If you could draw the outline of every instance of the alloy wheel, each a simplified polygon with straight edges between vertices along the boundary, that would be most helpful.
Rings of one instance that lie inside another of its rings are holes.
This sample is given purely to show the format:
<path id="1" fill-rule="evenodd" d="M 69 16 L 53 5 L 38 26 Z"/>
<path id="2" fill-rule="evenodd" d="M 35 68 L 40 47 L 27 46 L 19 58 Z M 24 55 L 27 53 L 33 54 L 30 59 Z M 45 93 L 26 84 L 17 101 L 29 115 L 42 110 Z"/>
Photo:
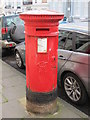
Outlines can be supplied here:
<path id="1" fill-rule="evenodd" d="M 19 67 L 21 67 L 22 63 L 20 56 L 17 52 L 16 55 L 16 62 Z"/>
<path id="2" fill-rule="evenodd" d="M 65 91 L 69 98 L 75 102 L 78 102 L 76 101 L 80 100 L 81 96 L 81 89 L 78 83 L 73 77 L 70 76 L 66 77 L 66 78 L 64 82 L 64 87 Z"/>

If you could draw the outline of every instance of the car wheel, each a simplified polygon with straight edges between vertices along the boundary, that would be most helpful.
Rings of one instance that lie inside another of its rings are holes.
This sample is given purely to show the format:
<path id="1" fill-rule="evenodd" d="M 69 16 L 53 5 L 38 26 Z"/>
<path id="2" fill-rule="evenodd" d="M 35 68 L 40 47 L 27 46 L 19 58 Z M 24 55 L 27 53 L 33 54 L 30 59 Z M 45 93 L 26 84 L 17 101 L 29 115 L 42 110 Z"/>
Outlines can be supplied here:
<path id="1" fill-rule="evenodd" d="M 63 83 L 62 81 L 63 85 L 64 91 L 66 95 L 73 103 L 78 104 L 84 104 L 86 102 L 87 98 L 87 94 L 85 89 L 81 81 L 80 80 L 75 74 L 71 73 L 66 73 L 63 77 L 63 81 L 62 79 Z"/>
<path id="2" fill-rule="evenodd" d="M 16 51 L 16 56 L 15 54 L 16 59 L 16 63 L 19 68 L 24 68 L 23 62 L 21 57 L 18 51 Z"/>

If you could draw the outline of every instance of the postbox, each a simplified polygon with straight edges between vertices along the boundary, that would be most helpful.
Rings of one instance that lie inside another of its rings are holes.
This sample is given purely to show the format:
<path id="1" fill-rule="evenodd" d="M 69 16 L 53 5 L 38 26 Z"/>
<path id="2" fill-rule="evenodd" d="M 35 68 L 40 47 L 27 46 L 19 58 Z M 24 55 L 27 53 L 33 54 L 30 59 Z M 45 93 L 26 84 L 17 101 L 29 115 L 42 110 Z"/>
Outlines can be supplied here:
<path id="1" fill-rule="evenodd" d="M 57 50 L 58 48 L 58 30 L 59 20 L 60 20 L 65 16 L 62 14 L 60 14 L 56 12 L 40 10 L 36 10 L 32 11 L 29 11 L 25 13 L 20 14 L 20 18 L 25 21 L 25 38 L 26 56 L 26 96 L 28 103 L 29 101 L 28 107 L 29 105 L 34 112 L 36 112 L 40 110 L 36 110 L 36 107 L 37 105 L 41 105 L 47 104 L 52 102 L 56 100 L 57 96 L 57 74 L 58 56 Z M 40 107 L 38 108 L 42 111 L 43 111 Z M 46 111 L 46 107 L 45 109 L 44 113 Z M 48 112 L 48 107 L 47 110 Z M 35 107 L 35 103 L 36 105 Z M 50 106 L 52 106 L 51 104 Z M 35 108 L 35 111 L 34 109 Z"/>

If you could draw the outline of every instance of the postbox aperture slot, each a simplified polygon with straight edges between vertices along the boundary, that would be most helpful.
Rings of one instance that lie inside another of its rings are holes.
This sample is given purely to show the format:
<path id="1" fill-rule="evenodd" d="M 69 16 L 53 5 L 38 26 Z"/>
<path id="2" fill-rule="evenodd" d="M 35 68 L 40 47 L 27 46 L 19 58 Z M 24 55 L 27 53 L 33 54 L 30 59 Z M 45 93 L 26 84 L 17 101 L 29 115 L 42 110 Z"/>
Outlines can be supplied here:
<path id="1" fill-rule="evenodd" d="M 49 28 L 36 28 L 36 31 L 49 31 Z"/>

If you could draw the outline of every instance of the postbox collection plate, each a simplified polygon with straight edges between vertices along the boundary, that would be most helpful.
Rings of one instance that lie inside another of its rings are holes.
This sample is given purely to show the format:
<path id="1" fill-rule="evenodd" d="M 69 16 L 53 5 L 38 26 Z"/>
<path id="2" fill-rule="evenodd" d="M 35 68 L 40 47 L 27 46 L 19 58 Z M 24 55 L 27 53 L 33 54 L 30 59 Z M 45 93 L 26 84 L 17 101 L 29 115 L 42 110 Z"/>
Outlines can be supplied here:
<path id="1" fill-rule="evenodd" d="M 38 38 L 37 41 L 37 53 L 47 53 L 47 38 Z"/>

